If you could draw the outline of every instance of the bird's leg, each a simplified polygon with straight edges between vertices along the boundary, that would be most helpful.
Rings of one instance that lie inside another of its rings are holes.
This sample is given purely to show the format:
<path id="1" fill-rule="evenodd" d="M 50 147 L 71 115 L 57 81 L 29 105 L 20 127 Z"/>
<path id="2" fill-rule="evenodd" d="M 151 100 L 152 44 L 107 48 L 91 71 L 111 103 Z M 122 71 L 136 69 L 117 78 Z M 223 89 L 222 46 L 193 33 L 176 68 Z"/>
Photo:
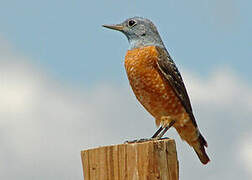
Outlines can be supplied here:
<path id="1" fill-rule="evenodd" d="M 159 134 L 164 128 L 161 126 L 160 127 L 151 138 L 156 138 Z"/>
<path id="2" fill-rule="evenodd" d="M 163 138 L 162 137 L 167 131 L 170 127 L 172 127 L 175 122 L 175 120 L 172 120 L 169 124 L 169 125 L 165 127 L 163 131 L 156 137 L 159 139 Z"/>
<path id="3" fill-rule="evenodd" d="M 151 138 L 147 138 L 139 139 L 131 141 L 126 141 L 123 143 L 137 143 L 144 142 L 148 141 L 157 140 L 161 139 L 166 132 L 167 132 L 169 128 L 173 126 L 175 122 L 175 120 L 171 120 L 169 116 L 165 117 L 163 117 L 161 121 L 162 123 L 162 125 L 160 127 L 154 134 Z"/>
<path id="4" fill-rule="evenodd" d="M 170 127 L 172 127 L 175 122 L 170 116 L 162 116 L 160 120 L 161 126 L 155 133 L 152 137 L 153 138 L 157 139 L 161 139 L 162 137 L 167 131 Z"/>

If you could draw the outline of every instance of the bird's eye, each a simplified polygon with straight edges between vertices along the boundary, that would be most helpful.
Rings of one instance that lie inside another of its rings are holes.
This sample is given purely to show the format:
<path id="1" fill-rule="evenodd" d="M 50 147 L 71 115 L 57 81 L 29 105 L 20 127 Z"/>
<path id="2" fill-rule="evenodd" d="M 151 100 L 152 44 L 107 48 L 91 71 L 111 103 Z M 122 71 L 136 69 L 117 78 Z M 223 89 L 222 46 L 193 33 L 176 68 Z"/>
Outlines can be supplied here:
<path id="1" fill-rule="evenodd" d="M 133 20 L 129 20 L 128 23 L 129 27 L 132 27 L 137 23 Z"/>

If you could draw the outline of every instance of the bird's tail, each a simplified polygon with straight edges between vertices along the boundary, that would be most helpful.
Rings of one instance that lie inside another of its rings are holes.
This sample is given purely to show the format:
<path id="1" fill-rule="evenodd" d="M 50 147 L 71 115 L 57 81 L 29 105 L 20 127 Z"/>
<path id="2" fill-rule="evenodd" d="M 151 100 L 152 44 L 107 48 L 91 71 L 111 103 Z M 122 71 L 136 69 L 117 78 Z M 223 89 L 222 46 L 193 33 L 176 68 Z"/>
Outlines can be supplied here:
<path id="1" fill-rule="evenodd" d="M 174 126 L 182 139 L 183 140 L 184 140 L 191 146 L 192 146 L 200 160 L 203 164 L 207 164 L 210 160 L 207 154 L 206 155 L 205 147 L 207 147 L 208 146 L 206 141 L 199 131 L 199 130 L 196 125 L 193 121 L 187 121 L 185 122 L 175 123 Z M 183 126 L 180 125 L 183 124 Z"/>
<path id="2" fill-rule="evenodd" d="M 210 160 L 207 154 L 206 155 L 205 147 L 207 147 L 208 146 L 206 141 L 202 135 L 200 133 L 198 139 L 196 140 L 198 141 L 192 144 L 193 148 L 195 151 L 200 160 L 203 164 L 207 164 Z"/>

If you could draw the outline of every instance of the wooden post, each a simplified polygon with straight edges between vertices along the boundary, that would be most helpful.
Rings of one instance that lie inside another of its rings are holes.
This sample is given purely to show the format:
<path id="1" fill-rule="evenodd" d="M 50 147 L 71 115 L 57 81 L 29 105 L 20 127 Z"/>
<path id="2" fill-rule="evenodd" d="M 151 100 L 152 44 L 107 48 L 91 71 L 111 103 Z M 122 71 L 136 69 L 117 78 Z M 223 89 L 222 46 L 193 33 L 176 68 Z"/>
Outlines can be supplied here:
<path id="1" fill-rule="evenodd" d="M 122 144 L 118 145 L 101 147 L 87 150 L 81 151 L 81 155 L 83 168 L 84 179 L 87 180 L 178 180 L 179 176 L 178 169 L 178 164 L 175 141 L 172 139 L 162 139 L 164 140 L 149 141 L 138 143 Z"/>

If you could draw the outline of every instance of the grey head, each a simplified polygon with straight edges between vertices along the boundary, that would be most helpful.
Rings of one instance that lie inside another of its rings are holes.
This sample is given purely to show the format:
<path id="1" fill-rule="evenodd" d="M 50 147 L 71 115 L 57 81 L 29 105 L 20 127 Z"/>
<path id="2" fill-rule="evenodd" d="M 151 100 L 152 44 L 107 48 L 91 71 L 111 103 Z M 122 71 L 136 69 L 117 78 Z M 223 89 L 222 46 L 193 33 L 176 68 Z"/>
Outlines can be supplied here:
<path id="1" fill-rule="evenodd" d="M 125 21 L 119 24 L 109 25 L 103 25 L 103 27 L 104 27 L 119 31 L 126 35 L 127 38 L 130 44 L 130 49 L 138 48 L 148 46 L 158 46 L 164 48 L 165 48 L 157 29 L 153 23 L 148 19 L 140 17 L 135 17 L 127 19 Z"/>

